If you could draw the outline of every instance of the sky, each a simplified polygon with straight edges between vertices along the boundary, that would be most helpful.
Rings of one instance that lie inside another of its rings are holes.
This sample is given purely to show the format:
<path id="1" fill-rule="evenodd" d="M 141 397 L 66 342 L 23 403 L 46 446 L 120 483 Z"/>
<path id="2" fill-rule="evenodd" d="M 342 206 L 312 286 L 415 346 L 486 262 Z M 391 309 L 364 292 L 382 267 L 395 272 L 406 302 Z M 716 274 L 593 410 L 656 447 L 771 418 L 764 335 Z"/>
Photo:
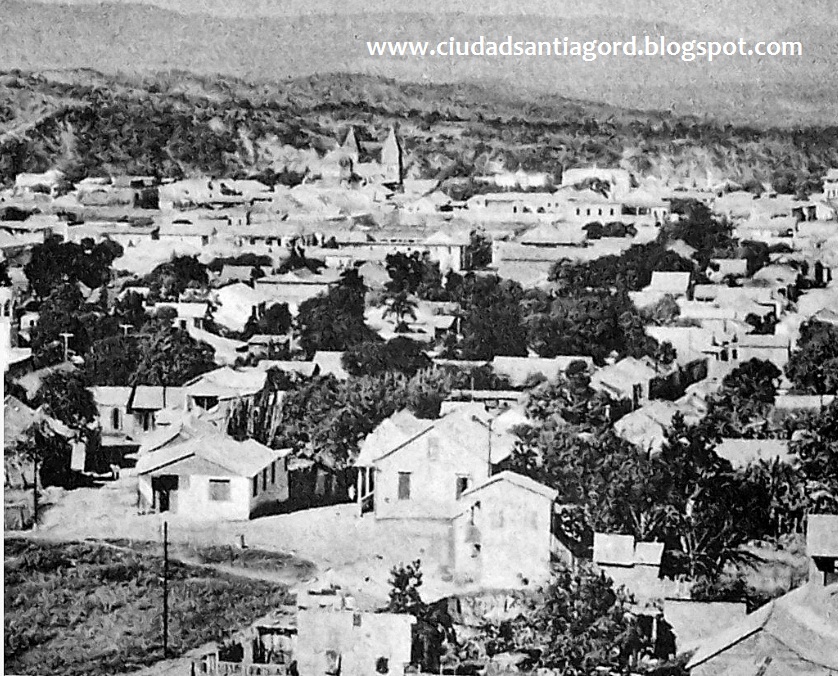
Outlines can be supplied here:
<path id="1" fill-rule="evenodd" d="M 802 23 L 838 22 L 835 10 L 836 0 L 677 0 L 524 0 L 508 2 L 502 0 L 191 0 L 112 0 L 113 2 L 151 4 L 175 11 L 226 16 L 251 17 L 255 15 L 276 16 L 318 13 L 347 13 L 413 11 L 423 13 L 457 12 L 467 14 L 537 14 L 558 17 L 575 17 L 600 14 L 621 14 L 647 20 L 659 20 L 691 26 L 695 29 L 728 32 L 735 27 L 744 33 L 769 31 L 773 32 Z M 39 0 L 55 4 L 97 4 L 99 0 Z"/>

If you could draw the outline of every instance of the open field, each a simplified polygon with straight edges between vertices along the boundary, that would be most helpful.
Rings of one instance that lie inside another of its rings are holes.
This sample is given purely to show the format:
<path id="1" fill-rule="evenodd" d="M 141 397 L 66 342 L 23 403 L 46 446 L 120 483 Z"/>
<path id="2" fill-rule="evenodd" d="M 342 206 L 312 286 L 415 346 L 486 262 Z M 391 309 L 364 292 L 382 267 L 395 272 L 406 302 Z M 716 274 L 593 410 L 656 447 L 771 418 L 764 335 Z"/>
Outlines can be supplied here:
<path id="1" fill-rule="evenodd" d="M 57 676 L 111 674 L 137 669 L 162 659 L 162 560 L 157 556 L 88 543 L 49 543 L 7 538 L 4 548 L 5 595 L 4 646 L 6 672 Z M 170 588 L 170 649 L 173 656 L 222 637 L 283 604 L 287 594 L 285 585 L 225 575 L 209 568 L 171 562 L 169 570 Z"/>

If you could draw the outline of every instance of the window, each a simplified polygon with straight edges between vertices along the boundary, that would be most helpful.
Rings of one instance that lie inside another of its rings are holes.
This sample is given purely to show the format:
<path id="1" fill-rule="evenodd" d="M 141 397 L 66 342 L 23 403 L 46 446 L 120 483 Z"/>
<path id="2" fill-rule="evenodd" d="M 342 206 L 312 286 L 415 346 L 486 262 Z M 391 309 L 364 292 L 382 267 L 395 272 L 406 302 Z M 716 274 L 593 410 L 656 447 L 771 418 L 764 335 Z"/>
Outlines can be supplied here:
<path id="1" fill-rule="evenodd" d="M 230 494 L 231 490 L 230 485 L 230 480 L 222 479 L 209 479 L 209 495 L 210 501 L 226 502 L 230 500 Z"/>
<path id="2" fill-rule="evenodd" d="M 271 463 L 271 481 L 272 485 L 276 483 L 276 462 Z"/>
<path id="3" fill-rule="evenodd" d="M 399 472 L 398 477 L 398 500 L 410 500 L 410 487 L 411 474 L 407 472 Z"/>
<path id="4" fill-rule="evenodd" d="M 357 612 L 353 613 L 353 627 L 361 627 L 362 625 L 362 617 L 361 613 Z"/>
<path id="5" fill-rule="evenodd" d="M 456 499 L 459 499 L 464 492 L 468 490 L 470 483 L 470 476 L 458 476 L 456 479 Z"/>
<path id="6" fill-rule="evenodd" d="M 121 429 L 121 422 L 120 411 L 117 407 L 111 410 L 111 425 L 112 429 L 117 430 Z"/>
<path id="7" fill-rule="evenodd" d="M 267 468 L 264 468 L 262 472 L 262 489 L 263 491 L 267 489 L 267 479 L 268 473 Z"/>
<path id="8" fill-rule="evenodd" d="M 252 496 L 255 497 L 257 496 L 258 492 L 259 477 L 257 475 L 253 477 L 252 482 Z"/>

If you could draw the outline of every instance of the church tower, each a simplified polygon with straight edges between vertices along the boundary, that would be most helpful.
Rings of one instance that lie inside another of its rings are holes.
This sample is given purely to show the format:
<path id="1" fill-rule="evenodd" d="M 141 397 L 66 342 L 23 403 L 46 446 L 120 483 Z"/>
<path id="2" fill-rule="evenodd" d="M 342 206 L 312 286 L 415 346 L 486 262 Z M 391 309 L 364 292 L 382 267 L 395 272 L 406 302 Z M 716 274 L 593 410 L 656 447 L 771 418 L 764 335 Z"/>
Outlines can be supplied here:
<path id="1" fill-rule="evenodd" d="M 360 149 L 354 130 L 354 127 L 350 127 L 341 149 L 343 155 L 350 158 L 354 166 L 359 163 Z"/>
<path id="2" fill-rule="evenodd" d="M 384 174 L 384 183 L 393 183 L 402 184 L 404 171 L 402 148 L 394 126 L 391 126 L 389 134 L 382 147 L 381 156 L 381 163 Z"/>

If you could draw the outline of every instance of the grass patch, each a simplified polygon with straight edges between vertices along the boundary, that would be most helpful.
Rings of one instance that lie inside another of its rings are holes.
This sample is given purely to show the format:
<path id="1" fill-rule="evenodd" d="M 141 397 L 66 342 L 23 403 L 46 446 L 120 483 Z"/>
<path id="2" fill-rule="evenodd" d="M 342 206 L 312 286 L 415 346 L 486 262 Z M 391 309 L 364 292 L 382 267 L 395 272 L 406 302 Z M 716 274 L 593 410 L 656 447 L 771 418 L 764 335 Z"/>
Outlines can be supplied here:
<path id="1" fill-rule="evenodd" d="M 162 560 L 152 552 L 128 552 L 90 543 L 49 543 L 12 539 L 5 541 L 5 587 L 4 648 L 6 673 L 65 675 L 107 675 L 138 669 L 162 659 Z M 287 589 L 282 585 L 233 577 L 202 567 L 170 562 L 170 650 L 172 657 L 210 641 L 217 641 L 283 604 Z"/>
<path id="2" fill-rule="evenodd" d="M 251 548 L 242 549 L 238 547 L 226 545 L 195 545 L 180 543 L 170 543 L 169 552 L 171 557 L 203 564 L 228 566 L 262 572 L 281 574 L 300 580 L 310 579 L 314 575 L 316 568 L 312 563 L 287 553 Z M 151 541 L 139 541 L 124 539 L 108 539 L 107 542 L 116 546 L 127 548 L 143 553 L 162 556 L 163 550 L 161 542 Z"/>

